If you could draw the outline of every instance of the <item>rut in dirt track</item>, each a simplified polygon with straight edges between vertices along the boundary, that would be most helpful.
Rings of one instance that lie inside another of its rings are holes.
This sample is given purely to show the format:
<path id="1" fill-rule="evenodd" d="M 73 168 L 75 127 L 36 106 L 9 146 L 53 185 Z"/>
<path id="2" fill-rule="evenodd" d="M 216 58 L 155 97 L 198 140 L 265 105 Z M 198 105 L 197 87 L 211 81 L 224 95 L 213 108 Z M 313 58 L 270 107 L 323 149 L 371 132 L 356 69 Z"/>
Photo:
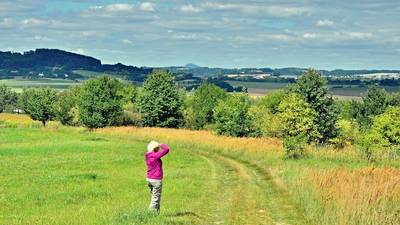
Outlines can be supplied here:
<path id="1" fill-rule="evenodd" d="M 210 178 L 213 183 L 214 187 L 217 191 L 216 204 L 209 209 L 208 221 L 204 224 L 247 224 L 251 225 L 262 224 L 290 225 L 307 224 L 304 218 L 294 204 L 290 202 L 288 195 L 285 191 L 277 186 L 268 171 L 254 164 L 227 156 L 222 155 L 201 153 L 200 155 L 208 162 L 212 170 Z"/>

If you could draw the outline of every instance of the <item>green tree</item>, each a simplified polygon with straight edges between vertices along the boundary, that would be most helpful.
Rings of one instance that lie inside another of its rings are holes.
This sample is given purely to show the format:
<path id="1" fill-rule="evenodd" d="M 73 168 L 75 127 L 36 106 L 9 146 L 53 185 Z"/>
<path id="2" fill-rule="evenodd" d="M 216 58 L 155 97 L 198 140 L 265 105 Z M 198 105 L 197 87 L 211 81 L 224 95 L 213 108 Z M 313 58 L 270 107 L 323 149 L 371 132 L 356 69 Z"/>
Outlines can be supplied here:
<path id="1" fill-rule="evenodd" d="M 224 100 L 219 100 L 214 110 L 215 130 L 218 134 L 237 137 L 247 136 L 249 134 L 251 125 L 249 119 L 248 121 L 247 113 L 250 106 L 250 102 L 249 98 L 247 94 L 239 93 L 235 93 L 230 95 Z"/>
<path id="2" fill-rule="evenodd" d="M 326 79 L 324 79 L 318 71 L 313 69 L 309 69 L 304 75 L 300 77 L 296 83 L 291 89 L 301 97 L 304 101 L 308 103 L 310 107 L 314 110 L 316 114 L 315 119 L 316 128 L 319 134 L 318 138 L 314 140 L 320 143 L 324 143 L 330 139 L 336 137 L 337 135 L 336 123 L 338 119 L 338 112 L 335 106 L 333 98 L 328 93 L 328 89 L 326 83 Z"/>
<path id="3" fill-rule="evenodd" d="M 16 106 L 17 100 L 17 94 L 8 87 L 7 86 L 3 84 L 4 85 L 0 85 L 0 113 L 4 112 L 5 110 L 10 109 L 15 106 Z"/>
<path id="4" fill-rule="evenodd" d="M 154 71 L 144 83 L 142 91 L 140 93 L 138 102 L 139 106 L 139 110 L 142 116 L 143 125 L 147 126 L 170 127 L 177 127 L 181 123 L 182 117 L 183 96 L 182 92 L 175 83 L 174 78 L 171 73 L 159 70 L 161 71 Z"/>
<path id="5" fill-rule="evenodd" d="M 30 89 L 24 90 L 22 97 L 24 98 L 23 103 L 24 107 L 24 111 L 34 120 L 41 121 L 44 127 L 48 121 L 52 120 L 55 116 L 55 109 L 54 105 L 57 97 L 57 91 L 47 88 L 40 88 L 38 89 Z"/>
<path id="6" fill-rule="evenodd" d="M 133 84 L 127 83 L 121 83 L 120 82 L 121 86 L 118 90 L 119 95 L 121 95 L 123 104 L 133 104 L 135 103 L 138 96 L 138 92 L 137 88 Z"/>
<path id="7" fill-rule="evenodd" d="M 118 80 L 103 76 L 99 78 L 89 80 L 84 83 L 81 88 L 79 97 L 77 102 L 79 114 L 79 119 L 82 124 L 91 129 L 114 125 L 118 120 L 121 115 L 122 111 L 122 103 L 121 101 L 122 97 L 119 93 L 119 88 L 122 86 Z"/>
<path id="8" fill-rule="evenodd" d="M 69 89 L 69 90 L 62 92 L 58 94 L 57 99 L 55 105 L 56 119 L 62 123 L 64 125 L 76 125 L 77 121 L 77 110 L 76 112 L 78 97 L 79 99 L 79 93 L 80 87 L 78 86 L 74 86 Z"/>
<path id="9" fill-rule="evenodd" d="M 278 116 L 280 121 L 282 125 L 282 130 L 283 136 L 304 136 L 307 141 L 310 142 L 320 137 L 321 135 L 318 131 L 315 118 L 317 114 L 311 107 L 311 105 L 305 101 L 297 94 L 292 93 L 287 96 L 281 103 L 279 106 L 279 112 Z"/>
<path id="10" fill-rule="evenodd" d="M 317 139 L 321 136 L 316 127 L 315 120 L 317 113 L 311 108 L 310 104 L 306 102 L 297 94 L 291 93 L 282 101 L 278 108 L 279 110 L 278 117 L 281 124 L 281 128 L 283 139 L 283 144 L 286 151 L 287 157 L 292 158 L 296 158 L 301 157 L 304 153 L 305 142 L 310 142 Z"/>
<path id="11" fill-rule="evenodd" d="M 209 123 L 213 123 L 213 110 L 219 100 L 223 100 L 227 97 L 227 93 L 222 89 L 213 84 L 208 83 L 204 83 L 196 89 L 194 93 L 192 98 L 188 101 L 188 106 L 187 110 L 193 113 L 189 115 L 193 116 L 192 117 L 192 123 L 190 127 L 194 129 L 202 129 L 205 125 Z"/>
<path id="12" fill-rule="evenodd" d="M 378 115 L 384 112 L 388 106 L 389 100 L 388 95 L 384 89 L 380 89 L 375 85 L 369 87 L 368 91 L 365 97 L 363 97 L 362 102 L 354 101 L 352 103 L 352 112 L 353 116 L 361 126 L 362 128 L 366 129 L 370 128 L 373 122 L 374 116 Z"/>

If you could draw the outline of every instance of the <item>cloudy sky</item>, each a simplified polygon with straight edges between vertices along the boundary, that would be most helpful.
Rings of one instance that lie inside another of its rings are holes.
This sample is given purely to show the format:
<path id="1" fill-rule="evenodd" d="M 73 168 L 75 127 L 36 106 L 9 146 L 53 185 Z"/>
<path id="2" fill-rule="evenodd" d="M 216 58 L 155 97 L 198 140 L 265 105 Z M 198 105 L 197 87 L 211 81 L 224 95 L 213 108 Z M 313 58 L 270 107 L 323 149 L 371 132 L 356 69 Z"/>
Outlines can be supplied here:
<path id="1" fill-rule="evenodd" d="M 322 69 L 342 68 L 347 69 L 400 69 L 400 0 L 299 0 L 295 1 L 281 0 L 249 0 L 245 1 L 231 0 L 166 0 L 130 1 L 118 0 L 0 0 L 0 51 L 21 51 L 39 48 L 57 48 L 93 56 L 107 63 L 121 62 L 129 65 L 149 66 L 183 65 L 187 63 L 195 63 L 203 66 L 220 67 L 312 67 Z"/>

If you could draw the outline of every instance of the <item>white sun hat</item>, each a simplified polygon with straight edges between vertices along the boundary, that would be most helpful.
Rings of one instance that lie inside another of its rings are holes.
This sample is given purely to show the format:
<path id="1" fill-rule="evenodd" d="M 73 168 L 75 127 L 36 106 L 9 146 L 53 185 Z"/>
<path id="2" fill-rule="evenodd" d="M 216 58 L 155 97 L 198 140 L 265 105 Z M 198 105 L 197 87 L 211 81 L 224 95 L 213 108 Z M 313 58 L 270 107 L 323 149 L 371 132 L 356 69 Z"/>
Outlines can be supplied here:
<path id="1" fill-rule="evenodd" d="M 160 144 L 156 141 L 151 141 L 147 146 L 147 150 L 148 152 L 152 152 L 155 148 L 159 147 Z"/>

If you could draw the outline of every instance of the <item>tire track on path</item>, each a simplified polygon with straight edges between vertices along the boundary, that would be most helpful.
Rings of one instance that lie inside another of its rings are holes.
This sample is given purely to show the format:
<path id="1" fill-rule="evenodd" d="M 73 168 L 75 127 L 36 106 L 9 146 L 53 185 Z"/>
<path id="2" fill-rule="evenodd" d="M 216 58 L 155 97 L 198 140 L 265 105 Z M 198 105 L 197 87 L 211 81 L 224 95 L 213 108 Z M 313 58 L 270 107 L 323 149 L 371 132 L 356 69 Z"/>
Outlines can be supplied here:
<path id="1" fill-rule="evenodd" d="M 211 212 L 213 224 L 265 224 L 288 225 L 295 225 L 308 224 L 300 212 L 290 200 L 287 192 L 276 184 L 269 172 L 255 164 L 243 160 L 239 160 L 230 156 L 220 154 L 202 153 L 197 153 L 206 160 L 213 168 L 213 175 L 217 180 L 215 185 L 224 185 L 218 197 L 220 197 L 217 204 Z M 219 180 L 225 178 L 225 182 Z"/>

